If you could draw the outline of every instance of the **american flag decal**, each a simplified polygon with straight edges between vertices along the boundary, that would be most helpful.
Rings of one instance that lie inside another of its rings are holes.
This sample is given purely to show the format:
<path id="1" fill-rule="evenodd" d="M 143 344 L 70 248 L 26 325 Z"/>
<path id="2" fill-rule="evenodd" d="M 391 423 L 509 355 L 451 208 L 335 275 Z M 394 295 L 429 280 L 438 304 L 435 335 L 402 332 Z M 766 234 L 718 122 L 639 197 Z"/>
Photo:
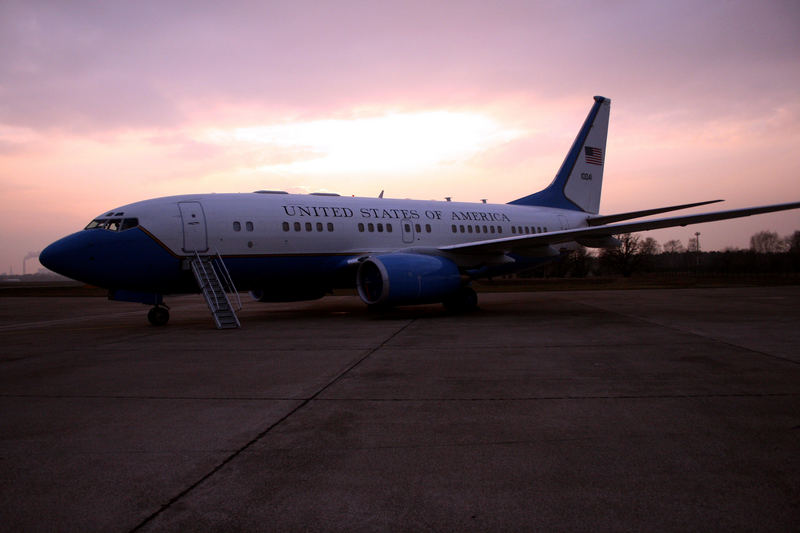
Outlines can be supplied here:
<path id="1" fill-rule="evenodd" d="M 584 147 L 585 151 L 585 158 L 587 163 L 597 165 L 603 165 L 603 160 L 602 149 L 598 148 L 586 146 Z"/>

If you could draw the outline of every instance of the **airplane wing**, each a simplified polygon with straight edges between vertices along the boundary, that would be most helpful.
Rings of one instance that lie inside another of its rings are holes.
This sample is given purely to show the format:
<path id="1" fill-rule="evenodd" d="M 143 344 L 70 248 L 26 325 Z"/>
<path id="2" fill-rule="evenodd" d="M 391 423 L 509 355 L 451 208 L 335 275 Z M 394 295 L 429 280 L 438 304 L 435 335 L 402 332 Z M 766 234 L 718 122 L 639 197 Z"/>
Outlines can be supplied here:
<path id="1" fill-rule="evenodd" d="M 471 254 L 496 253 L 506 253 L 578 240 L 594 240 L 619 234 L 643 231 L 715 221 L 749 216 L 759 214 L 800 208 L 800 202 L 787 203 L 736 209 L 699 214 L 670 217 L 643 221 L 576 228 L 532 235 L 524 235 L 445 246 L 437 248 L 442 251 Z"/>

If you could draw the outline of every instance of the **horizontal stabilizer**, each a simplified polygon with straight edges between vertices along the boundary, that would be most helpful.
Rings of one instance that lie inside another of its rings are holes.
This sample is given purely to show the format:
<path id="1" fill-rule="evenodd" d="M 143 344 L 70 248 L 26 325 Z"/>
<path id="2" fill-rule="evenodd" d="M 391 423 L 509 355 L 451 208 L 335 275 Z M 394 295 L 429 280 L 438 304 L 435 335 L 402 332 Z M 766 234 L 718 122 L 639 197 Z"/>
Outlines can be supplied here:
<path id="1" fill-rule="evenodd" d="M 631 219 L 649 216 L 656 214 L 695 207 L 708 204 L 722 202 L 720 198 L 719 200 L 714 200 L 653 209 L 632 212 L 598 216 L 590 217 L 587 220 L 589 226 L 598 226 Z"/>

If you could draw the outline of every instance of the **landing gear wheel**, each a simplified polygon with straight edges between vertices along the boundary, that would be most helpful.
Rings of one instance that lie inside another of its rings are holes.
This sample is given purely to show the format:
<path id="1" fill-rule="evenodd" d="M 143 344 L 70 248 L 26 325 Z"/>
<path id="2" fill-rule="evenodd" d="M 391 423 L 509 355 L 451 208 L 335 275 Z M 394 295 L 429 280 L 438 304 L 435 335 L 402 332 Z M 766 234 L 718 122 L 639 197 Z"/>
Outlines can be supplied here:
<path id="1" fill-rule="evenodd" d="M 476 292 L 471 287 L 462 287 L 457 291 L 442 302 L 445 308 L 449 311 L 455 313 L 460 313 L 474 311 L 477 307 L 478 300 Z"/>
<path id="2" fill-rule="evenodd" d="M 151 309 L 148 313 L 147 317 L 150 323 L 155 326 L 161 326 L 166 325 L 169 319 L 169 312 L 166 308 L 157 306 Z"/>

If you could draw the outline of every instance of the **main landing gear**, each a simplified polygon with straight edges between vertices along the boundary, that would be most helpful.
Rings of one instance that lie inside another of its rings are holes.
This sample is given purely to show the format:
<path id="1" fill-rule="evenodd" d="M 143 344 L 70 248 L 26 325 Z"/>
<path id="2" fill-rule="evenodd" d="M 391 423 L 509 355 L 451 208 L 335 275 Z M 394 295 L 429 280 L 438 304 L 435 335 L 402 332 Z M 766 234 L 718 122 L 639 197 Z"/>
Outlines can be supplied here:
<path id="1" fill-rule="evenodd" d="M 166 325 L 169 319 L 169 312 L 167 306 L 161 306 L 157 305 L 151 309 L 148 313 L 147 317 L 150 323 L 154 326 L 161 326 Z"/>

